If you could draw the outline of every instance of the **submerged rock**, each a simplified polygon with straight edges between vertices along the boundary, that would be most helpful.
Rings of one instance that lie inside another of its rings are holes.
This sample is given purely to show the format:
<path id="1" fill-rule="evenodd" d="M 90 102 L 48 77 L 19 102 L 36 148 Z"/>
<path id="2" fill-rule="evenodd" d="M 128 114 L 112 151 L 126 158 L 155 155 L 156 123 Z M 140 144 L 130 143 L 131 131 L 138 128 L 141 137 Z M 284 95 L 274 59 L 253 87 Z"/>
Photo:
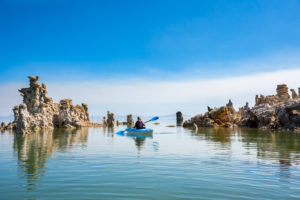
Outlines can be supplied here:
<path id="1" fill-rule="evenodd" d="M 52 98 L 47 96 L 46 85 L 43 83 L 40 85 L 38 76 L 35 77 L 29 76 L 30 84 L 29 88 L 23 88 L 19 90 L 19 91 L 23 97 L 23 103 L 13 108 L 14 116 L 14 121 L 6 127 L 10 129 L 13 128 L 19 133 L 28 133 L 34 129 L 50 128 L 69 127 L 73 127 L 90 126 L 94 123 L 90 123 L 89 118 L 88 108 L 87 104 L 77 105 L 74 106 L 71 99 L 67 99 L 61 100 L 59 104 L 53 102 Z"/>
<path id="2" fill-rule="evenodd" d="M 177 127 L 174 125 L 168 125 L 165 127 Z"/>

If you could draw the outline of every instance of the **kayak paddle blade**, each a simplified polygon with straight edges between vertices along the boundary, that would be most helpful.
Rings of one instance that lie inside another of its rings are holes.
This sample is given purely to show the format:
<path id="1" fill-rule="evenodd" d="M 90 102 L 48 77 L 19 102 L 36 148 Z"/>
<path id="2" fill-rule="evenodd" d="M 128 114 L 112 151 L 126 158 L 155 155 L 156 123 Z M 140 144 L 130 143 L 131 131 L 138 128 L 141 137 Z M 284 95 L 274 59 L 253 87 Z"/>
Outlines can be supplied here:
<path id="1" fill-rule="evenodd" d="M 159 119 L 159 118 L 160 117 L 156 116 L 154 117 L 149 121 L 155 121 Z"/>

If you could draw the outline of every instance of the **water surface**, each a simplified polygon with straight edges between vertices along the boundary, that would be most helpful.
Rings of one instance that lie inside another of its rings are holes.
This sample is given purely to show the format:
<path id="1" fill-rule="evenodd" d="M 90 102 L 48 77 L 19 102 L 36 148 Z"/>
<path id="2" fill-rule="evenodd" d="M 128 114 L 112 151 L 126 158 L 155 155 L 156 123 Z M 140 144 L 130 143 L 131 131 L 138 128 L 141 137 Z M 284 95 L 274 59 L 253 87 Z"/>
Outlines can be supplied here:
<path id="1" fill-rule="evenodd" d="M 29 135 L 19 135 L 7 132 L 0 134 L 0 199 L 6 200 L 13 199 L 172 199 L 296 199 L 300 199 L 300 135 L 289 132 L 274 132 L 251 129 L 200 129 L 196 132 L 179 127 L 171 128 L 165 127 L 170 121 L 160 121 L 161 125 L 149 125 L 155 130 L 152 137 L 137 138 L 115 135 L 116 131 L 124 129 L 123 125 L 115 129 L 91 128 L 84 128 L 76 130 L 61 130 L 36 132 Z"/>

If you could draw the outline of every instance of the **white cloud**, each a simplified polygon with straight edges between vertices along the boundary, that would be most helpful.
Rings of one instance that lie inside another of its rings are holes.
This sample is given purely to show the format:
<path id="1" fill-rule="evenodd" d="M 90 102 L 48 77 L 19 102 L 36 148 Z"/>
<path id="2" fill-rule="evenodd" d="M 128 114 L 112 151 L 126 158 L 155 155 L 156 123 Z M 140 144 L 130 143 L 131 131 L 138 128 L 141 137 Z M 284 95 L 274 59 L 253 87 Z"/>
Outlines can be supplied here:
<path id="1" fill-rule="evenodd" d="M 136 80 L 125 80 L 116 82 L 108 81 L 88 81 L 76 83 L 72 82 L 67 83 L 51 82 L 47 83 L 49 96 L 53 97 L 56 102 L 64 98 L 72 98 L 74 103 L 84 102 L 89 104 L 91 113 L 96 114 L 104 115 L 106 110 L 110 110 L 118 114 L 134 113 L 135 114 L 166 114 L 173 113 L 180 110 L 187 114 L 195 114 L 206 111 L 206 106 L 208 105 L 213 107 L 223 105 L 231 98 L 236 107 L 244 105 L 246 101 L 253 104 L 255 94 L 263 94 L 268 95 L 276 93 L 276 84 L 287 83 L 289 87 L 297 89 L 300 85 L 300 69 L 291 69 L 258 74 L 224 78 L 205 80 L 201 79 L 197 80 L 166 81 Z M 25 87 L 24 83 L 9 83 L 0 85 L 0 93 L 3 94 L 0 100 L 0 115 L 8 115 L 12 114 L 11 108 L 15 105 L 21 103 L 21 98 L 16 90 L 22 87 Z"/>

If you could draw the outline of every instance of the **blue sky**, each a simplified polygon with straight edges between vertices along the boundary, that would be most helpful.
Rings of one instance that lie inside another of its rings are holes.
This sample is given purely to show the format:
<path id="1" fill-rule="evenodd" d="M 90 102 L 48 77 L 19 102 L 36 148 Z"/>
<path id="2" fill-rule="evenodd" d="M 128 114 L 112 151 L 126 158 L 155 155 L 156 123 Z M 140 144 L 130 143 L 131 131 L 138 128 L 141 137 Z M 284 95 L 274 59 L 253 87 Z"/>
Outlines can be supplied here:
<path id="1" fill-rule="evenodd" d="M 2 86 L 8 83 L 25 82 L 27 75 L 39 75 L 44 82 L 73 83 L 95 81 L 109 81 L 113 82 L 126 80 L 163 81 L 217 79 L 263 73 L 267 73 L 282 70 L 299 69 L 300 59 L 300 0 L 267 0 L 261 1 L 257 0 L 194 0 L 146 1 L 136 0 L 85 1 L 49 0 L 42 1 L 28 0 L 0 0 L 0 82 Z"/>
<path id="2" fill-rule="evenodd" d="M 278 1 L 274 0 L 258 1 L 253 0 L 245 1 L 219 0 L 214 1 L 210 0 L 206 1 L 196 0 L 178 1 L 174 0 L 168 1 L 69 1 L 61 0 L 57 1 L 11 0 L 0 0 L 0 24 L 1 28 L 0 37 L 0 58 L 1 74 L 0 81 L 21 80 L 28 74 L 39 74 L 47 80 L 64 78 L 66 73 L 70 73 L 77 78 L 90 79 L 96 79 L 119 74 L 134 77 L 142 73 L 159 71 L 158 76 L 162 73 L 174 72 L 181 72 L 190 68 L 196 68 L 207 71 L 207 65 L 215 64 L 210 70 L 232 70 L 232 74 L 237 70 L 216 63 L 224 63 L 272 55 L 274 53 L 288 53 L 298 51 L 300 44 L 300 2 L 295 0 Z M 254 71 L 247 69 L 243 69 L 240 73 Z M 255 70 L 268 71 L 273 69 L 267 68 Z"/>

